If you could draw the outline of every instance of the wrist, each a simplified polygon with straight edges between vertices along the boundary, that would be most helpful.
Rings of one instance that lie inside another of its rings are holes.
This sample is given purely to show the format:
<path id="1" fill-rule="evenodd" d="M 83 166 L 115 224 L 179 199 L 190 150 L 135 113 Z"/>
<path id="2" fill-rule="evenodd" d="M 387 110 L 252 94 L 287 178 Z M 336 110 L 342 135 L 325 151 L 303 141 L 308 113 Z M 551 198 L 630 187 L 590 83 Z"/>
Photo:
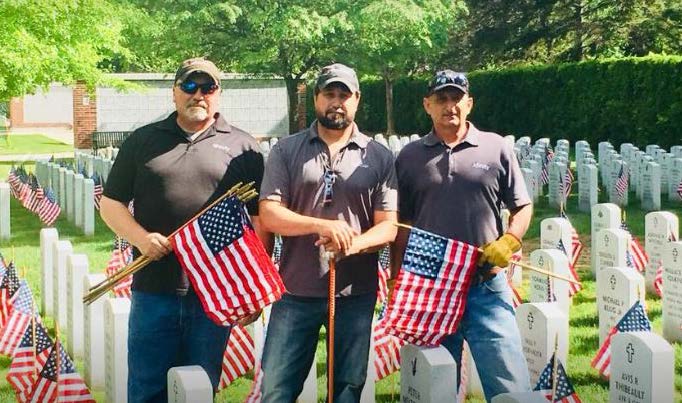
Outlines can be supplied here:
<path id="1" fill-rule="evenodd" d="M 522 243 L 520 239 L 515 235 L 510 232 L 506 232 L 500 239 L 504 241 L 513 253 L 521 249 Z"/>

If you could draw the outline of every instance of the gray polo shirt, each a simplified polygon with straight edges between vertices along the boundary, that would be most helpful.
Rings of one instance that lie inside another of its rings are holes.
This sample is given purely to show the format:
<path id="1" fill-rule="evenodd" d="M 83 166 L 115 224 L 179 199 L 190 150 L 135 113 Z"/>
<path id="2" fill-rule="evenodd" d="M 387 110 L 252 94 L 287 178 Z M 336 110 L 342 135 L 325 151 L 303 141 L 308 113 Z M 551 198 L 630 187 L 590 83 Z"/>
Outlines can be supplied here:
<path id="1" fill-rule="evenodd" d="M 279 141 L 272 149 L 268 158 L 259 199 L 279 201 L 291 210 L 302 215 L 328 219 L 341 219 L 360 232 L 365 232 L 374 225 L 373 211 L 397 211 L 397 186 L 393 154 L 385 147 L 361 133 L 355 125 L 350 140 L 339 152 L 334 160 L 330 160 L 327 145 L 318 137 L 316 120 L 309 128 Z M 313 244 L 319 236 L 312 235 L 283 237 L 280 273 L 288 292 L 297 296 L 316 297 L 326 297 L 328 288 L 328 270 L 319 264 L 319 249 Z M 336 288 L 342 296 L 377 292 L 377 253 L 356 254 L 337 262 Z M 331 205 L 323 205 L 324 189 L 323 175 L 327 166 L 338 174 L 334 186 Z"/>
<path id="2" fill-rule="evenodd" d="M 462 142 L 451 148 L 432 132 L 421 139 L 406 145 L 397 157 L 396 165 L 399 187 L 399 204 L 401 220 L 413 221 L 413 225 L 440 235 L 479 246 L 498 238 L 502 234 L 501 209 L 502 201 L 511 210 L 531 203 L 520 168 L 510 145 L 498 134 L 480 131 L 469 122 L 469 129 Z"/>

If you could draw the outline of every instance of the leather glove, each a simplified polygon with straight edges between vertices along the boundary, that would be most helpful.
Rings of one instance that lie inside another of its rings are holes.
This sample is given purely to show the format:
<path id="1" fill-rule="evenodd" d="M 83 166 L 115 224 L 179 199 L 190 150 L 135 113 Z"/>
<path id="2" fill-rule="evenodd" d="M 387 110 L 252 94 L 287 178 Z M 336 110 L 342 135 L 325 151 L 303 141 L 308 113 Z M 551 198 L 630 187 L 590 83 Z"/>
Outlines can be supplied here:
<path id="1" fill-rule="evenodd" d="M 510 233 L 506 233 L 500 237 L 500 238 L 481 247 L 482 251 L 481 255 L 479 256 L 478 263 L 480 265 L 487 263 L 493 266 L 505 267 L 509 265 L 510 260 L 514 252 L 520 250 L 521 246 L 520 240 Z"/>

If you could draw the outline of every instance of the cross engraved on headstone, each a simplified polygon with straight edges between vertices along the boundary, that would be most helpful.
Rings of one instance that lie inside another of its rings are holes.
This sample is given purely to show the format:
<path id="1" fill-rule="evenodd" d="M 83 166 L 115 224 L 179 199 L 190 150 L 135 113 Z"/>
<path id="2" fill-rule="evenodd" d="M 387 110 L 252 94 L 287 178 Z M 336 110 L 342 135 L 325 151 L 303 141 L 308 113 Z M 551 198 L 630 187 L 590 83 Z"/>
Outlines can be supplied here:
<path id="1" fill-rule="evenodd" d="M 415 357 L 412 362 L 412 375 L 415 376 L 417 371 L 417 358 Z"/>
<path id="2" fill-rule="evenodd" d="M 673 257 L 673 261 L 676 263 L 677 262 L 677 258 L 679 253 L 677 248 L 674 248 L 672 252 Z"/>
<path id="3" fill-rule="evenodd" d="M 534 320 L 534 316 L 533 316 L 532 312 L 529 312 L 527 317 L 529 330 L 532 330 Z"/>
<path id="4" fill-rule="evenodd" d="M 605 234 L 604 237 L 604 246 L 607 247 L 608 247 L 609 243 L 609 238 L 607 234 Z"/>
<path id="5" fill-rule="evenodd" d="M 635 353 L 632 343 L 628 343 L 626 350 L 626 352 L 628 356 L 628 363 L 632 363 L 634 353 Z"/>
<path id="6" fill-rule="evenodd" d="M 177 380 L 176 378 L 173 382 L 173 389 L 175 397 L 175 401 L 178 401 L 178 391 Z"/>
<path id="7" fill-rule="evenodd" d="M 603 218 L 603 212 L 601 211 L 598 212 L 598 217 L 601 218 Z"/>
<path id="8" fill-rule="evenodd" d="M 611 285 L 611 289 L 614 290 L 615 290 L 616 284 L 616 280 L 615 275 L 611 275 L 609 281 Z"/>
<path id="9" fill-rule="evenodd" d="M 653 222 L 654 220 L 654 226 L 658 227 L 658 216 L 655 216 Z"/>
<path id="10" fill-rule="evenodd" d="M 551 224 L 549 224 L 547 228 L 547 229 L 551 231 L 553 228 Z"/>
<path id="11" fill-rule="evenodd" d="M 540 256 L 538 260 L 538 265 L 541 267 L 545 266 L 544 265 L 544 260 L 542 256 Z"/>

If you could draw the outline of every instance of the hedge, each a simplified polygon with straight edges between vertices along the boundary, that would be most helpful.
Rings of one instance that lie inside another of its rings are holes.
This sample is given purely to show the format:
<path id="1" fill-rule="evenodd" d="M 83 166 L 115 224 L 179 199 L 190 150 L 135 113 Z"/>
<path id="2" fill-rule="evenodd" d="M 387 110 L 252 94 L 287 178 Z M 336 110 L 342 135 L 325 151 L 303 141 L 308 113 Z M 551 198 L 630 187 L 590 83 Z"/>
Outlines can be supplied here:
<path id="1" fill-rule="evenodd" d="M 574 141 L 584 139 L 593 144 L 607 140 L 615 144 L 630 142 L 640 146 L 652 143 L 665 147 L 682 143 L 682 56 L 647 56 L 649 57 L 596 60 L 567 64 L 519 67 L 501 70 L 475 71 L 468 74 L 475 105 L 470 119 L 483 129 L 519 136 L 565 138 Z M 428 77 L 398 79 L 394 87 L 395 118 L 397 131 L 402 134 L 424 133 L 430 129 L 430 122 L 421 105 Z M 361 81 L 362 99 L 356 120 L 361 130 L 370 133 L 385 131 L 385 93 L 383 81 L 375 79 L 366 79 Z M 314 119 L 311 85 L 309 86 L 308 101 L 308 120 Z"/>

